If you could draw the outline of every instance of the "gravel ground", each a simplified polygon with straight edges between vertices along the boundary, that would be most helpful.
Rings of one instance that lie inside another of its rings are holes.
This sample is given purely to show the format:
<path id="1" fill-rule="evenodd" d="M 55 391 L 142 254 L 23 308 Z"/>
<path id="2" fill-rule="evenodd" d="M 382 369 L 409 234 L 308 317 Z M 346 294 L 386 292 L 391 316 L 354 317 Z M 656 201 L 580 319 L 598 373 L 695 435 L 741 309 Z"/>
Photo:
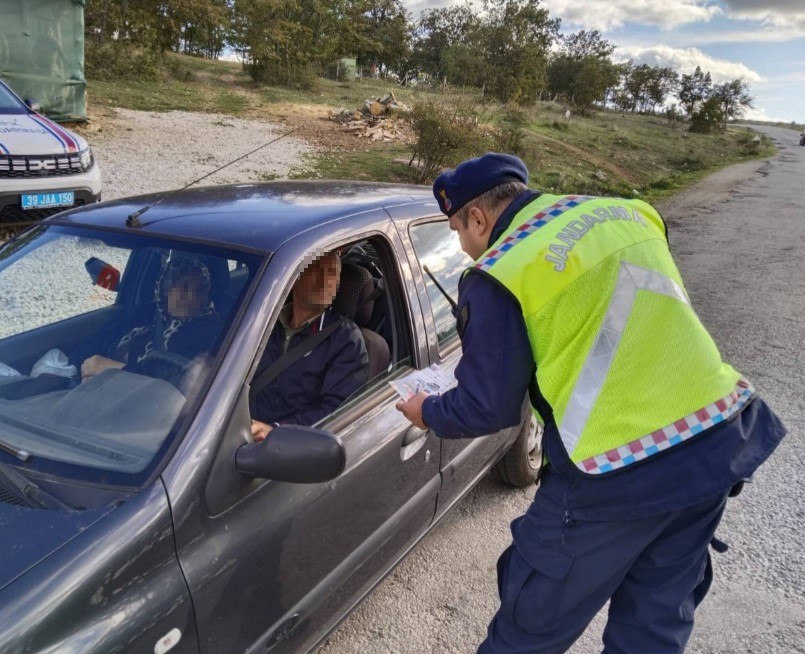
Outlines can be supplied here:
<path id="1" fill-rule="evenodd" d="M 789 436 L 738 499 L 731 501 L 718 535 L 731 545 L 728 553 L 714 557 L 716 579 L 708 597 L 696 615 L 697 625 L 687 651 L 691 654 L 788 654 L 805 651 L 805 543 L 802 526 L 803 510 L 805 352 L 805 224 L 802 219 L 805 202 L 805 148 L 795 147 L 796 133 L 786 129 L 761 128 L 778 143 L 780 155 L 771 162 L 755 162 L 722 171 L 660 207 L 670 226 L 672 247 L 699 315 L 718 341 L 726 358 L 747 375 L 789 426 Z M 328 640 L 317 654 L 472 654 L 497 606 L 495 560 L 510 540 L 507 523 L 525 511 L 535 492 L 508 489 L 486 479 L 449 515 Z M 605 615 L 603 611 L 571 650 L 571 654 L 599 653 Z"/>
<path id="2" fill-rule="evenodd" d="M 162 113 L 118 109 L 114 124 L 90 139 L 96 158 L 100 164 L 104 179 L 103 198 L 108 200 L 126 196 L 178 188 L 282 134 L 285 128 L 262 121 L 248 120 L 222 115 L 174 111 Z M 314 147 L 292 134 L 201 182 L 205 185 L 256 181 L 287 176 L 292 170 L 303 168 L 305 156 L 314 152 Z"/>

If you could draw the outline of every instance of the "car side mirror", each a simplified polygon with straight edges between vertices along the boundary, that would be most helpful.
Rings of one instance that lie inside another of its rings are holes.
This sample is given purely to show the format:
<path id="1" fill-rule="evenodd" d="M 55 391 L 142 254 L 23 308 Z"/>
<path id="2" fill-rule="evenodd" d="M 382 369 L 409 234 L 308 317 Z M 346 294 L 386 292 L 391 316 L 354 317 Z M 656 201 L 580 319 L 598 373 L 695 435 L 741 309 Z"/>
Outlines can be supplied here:
<path id="1" fill-rule="evenodd" d="M 84 264 L 93 284 L 105 289 L 112 291 L 117 291 L 120 279 L 120 271 L 113 266 L 100 259 L 93 256 L 88 259 Z"/>
<path id="2" fill-rule="evenodd" d="M 29 98 L 25 98 L 24 102 L 29 109 L 37 113 L 41 113 L 42 109 L 41 104 L 37 100 Z"/>
<path id="3" fill-rule="evenodd" d="M 333 480 L 344 471 L 346 463 L 346 455 L 343 445 L 336 436 L 314 428 L 292 425 L 280 425 L 272 430 L 262 443 L 247 443 L 238 448 L 235 455 L 236 468 L 240 472 L 261 478 L 292 483 L 320 483 Z"/>

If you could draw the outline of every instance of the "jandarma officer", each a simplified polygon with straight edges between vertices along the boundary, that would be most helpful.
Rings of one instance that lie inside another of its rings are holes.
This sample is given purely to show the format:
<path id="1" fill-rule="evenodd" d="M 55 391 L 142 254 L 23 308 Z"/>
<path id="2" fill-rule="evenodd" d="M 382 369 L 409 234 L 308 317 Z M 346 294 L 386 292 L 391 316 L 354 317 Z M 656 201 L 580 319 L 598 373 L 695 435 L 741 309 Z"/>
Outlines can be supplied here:
<path id="1" fill-rule="evenodd" d="M 457 387 L 439 397 L 420 394 L 397 406 L 411 422 L 444 438 L 474 437 L 517 424 L 526 391 L 544 427 L 543 446 L 548 461 L 532 506 L 512 524 L 513 543 L 498 560 L 499 608 L 478 651 L 482 654 L 546 654 L 566 651 L 607 601 L 612 600 L 603 641 L 606 654 L 667 654 L 683 652 L 692 630 L 694 608 L 706 595 L 712 575 L 708 550 L 731 490 L 751 475 L 783 438 L 786 429 L 746 378 L 722 361 L 717 347 L 695 314 L 670 253 L 663 219 L 649 204 L 635 200 L 540 194 L 527 189 L 528 171 L 519 158 L 491 153 L 439 175 L 432 190 L 465 252 L 476 261 L 460 281 L 458 314 L 464 354 L 456 370 Z"/>

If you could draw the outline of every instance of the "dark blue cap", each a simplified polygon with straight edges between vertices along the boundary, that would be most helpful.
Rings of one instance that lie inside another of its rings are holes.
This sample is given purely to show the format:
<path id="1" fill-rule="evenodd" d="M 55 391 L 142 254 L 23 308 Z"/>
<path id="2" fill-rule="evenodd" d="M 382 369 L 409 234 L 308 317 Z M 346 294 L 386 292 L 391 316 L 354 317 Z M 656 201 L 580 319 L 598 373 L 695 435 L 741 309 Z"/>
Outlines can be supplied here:
<path id="1" fill-rule="evenodd" d="M 433 185 L 433 192 L 439 204 L 441 211 L 449 217 L 470 201 L 489 190 L 507 182 L 516 181 L 528 184 L 528 171 L 523 161 L 512 155 L 496 153 L 488 153 L 482 156 L 460 163 L 454 170 L 447 170 L 439 175 Z"/>

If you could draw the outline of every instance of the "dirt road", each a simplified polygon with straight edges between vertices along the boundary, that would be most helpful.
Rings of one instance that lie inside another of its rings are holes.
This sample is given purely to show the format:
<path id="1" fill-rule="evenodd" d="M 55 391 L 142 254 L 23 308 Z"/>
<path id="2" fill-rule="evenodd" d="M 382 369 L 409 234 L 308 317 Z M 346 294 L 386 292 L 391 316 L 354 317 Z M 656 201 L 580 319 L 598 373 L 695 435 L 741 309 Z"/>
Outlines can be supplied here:
<path id="1" fill-rule="evenodd" d="M 803 527 L 805 487 L 805 349 L 805 147 L 797 147 L 797 132 L 774 128 L 760 128 L 777 142 L 780 154 L 771 162 L 753 163 L 722 171 L 660 208 L 670 224 L 671 243 L 696 310 L 715 337 L 727 360 L 749 377 L 787 423 L 790 433 L 769 464 L 762 468 L 740 498 L 731 502 L 718 536 L 730 544 L 728 553 L 715 557 L 716 579 L 710 594 L 697 615 L 697 625 L 688 649 L 689 654 L 780 653 L 805 652 L 805 540 Z M 494 567 L 497 556 L 509 542 L 508 523 L 527 508 L 534 492 L 506 489 L 486 479 L 463 502 L 330 638 L 319 654 L 445 654 L 474 652 L 497 605 Z M 570 652 L 574 654 L 600 653 L 600 637 L 605 617 L 602 612 Z"/>

